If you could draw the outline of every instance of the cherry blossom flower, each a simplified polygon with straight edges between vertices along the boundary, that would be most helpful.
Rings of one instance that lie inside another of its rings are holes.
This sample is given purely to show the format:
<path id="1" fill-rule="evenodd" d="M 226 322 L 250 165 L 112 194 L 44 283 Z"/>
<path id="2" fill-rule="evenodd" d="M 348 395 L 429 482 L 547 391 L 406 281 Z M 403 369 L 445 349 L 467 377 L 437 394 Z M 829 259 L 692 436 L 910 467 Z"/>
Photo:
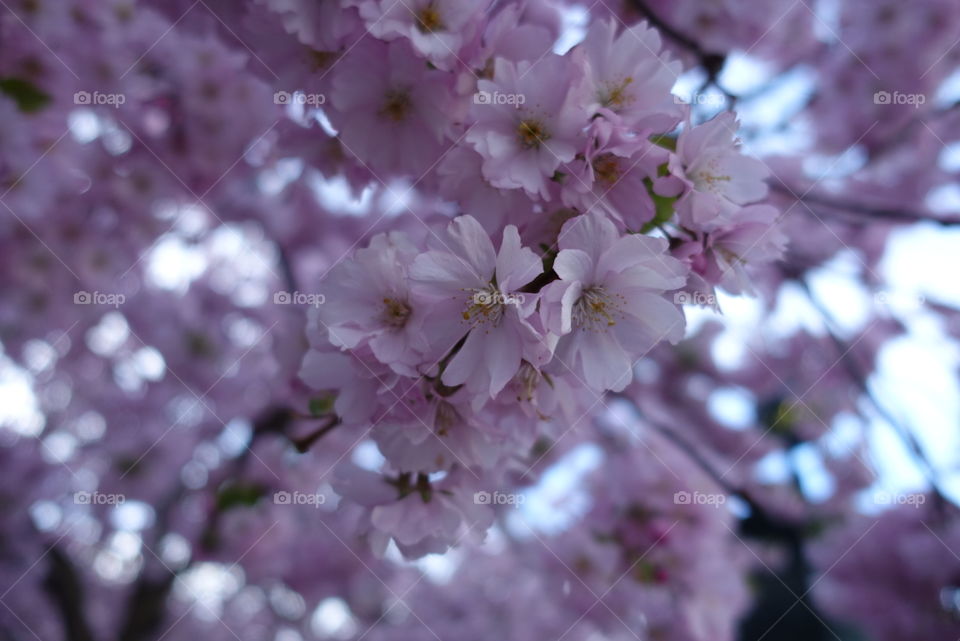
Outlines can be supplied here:
<path id="1" fill-rule="evenodd" d="M 587 115 L 582 103 L 582 75 L 568 58 L 550 54 L 535 63 L 523 62 L 515 63 L 502 59 L 496 59 L 492 80 L 481 79 L 471 112 L 474 122 L 465 139 L 483 156 L 483 175 L 493 186 L 510 189 L 521 188 L 532 196 L 548 197 L 547 184 L 561 164 L 570 161 L 582 146 L 583 132 L 587 124 Z"/>
<path id="2" fill-rule="evenodd" d="M 410 271 L 415 293 L 429 299 L 431 320 L 426 323 L 427 329 L 434 323 L 459 324 L 460 332 L 466 339 L 444 369 L 442 379 L 446 386 L 467 385 L 473 390 L 494 396 L 507 384 L 520 367 L 521 359 L 539 360 L 534 354 L 545 348 L 538 331 L 528 318 L 535 312 L 537 295 L 520 291 L 522 287 L 535 279 L 542 271 L 542 263 L 535 253 L 522 245 L 516 226 L 506 226 L 500 248 L 496 252 L 489 237 L 477 221 L 468 215 L 456 218 L 428 252 L 417 257 Z"/>
<path id="3" fill-rule="evenodd" d="M 754 263 L 763 263 L 777 258 L 782 254 L 786 244 L 786 235 L 775 225 L 780 214 L 776 208 L 766 205 L 750 205 L 742 209 L 737 215 L 736 222 L 701 235 L 699 240 L 679 246 L 673 254 L 678 257 L 690 256 L 693 262 L 692 269 L 709 283 L 720 286 L 732 294 L 751 293 L 753 289 L 747 269 Z"/>
<path id="4" fill-rule="evenodd" d="M 666 244 L 663 240 L 637 235 L 619 236 L 613 223 L 596 215 L 584 215 L 568 221 L 561 232 L 559 242 L 560 251 L 553 265 L 559 279 L 542 291 L 541 311 L 546 329 L 562 337 L 556 348 L 556 362 L 583 378 L 584 383 L 597 390 L 621 390 L 631 381 L 633 361 L 663 339 L 676 342 L 684 336 L 684 318 L 677 305 L 663 297 L 664 292 L 682 287 L 685 282 L 687 270 L 683 264 L 666 254 Z"/>
<path id="5" fill-rule="evenodd" d="M 687 190 L 676 206 L 683 224 L 696 229 L 710 229 L 728 223 L 741 206 L 763 199 L 768 191 L 764 181 L 770 172 L 761 161 L 744 155 L 740 151 L 735 137 L 737 128 L 736 115 L 726 112 L 703 124 L 687 129 L 678 137 L 676 154 L 670 160 L 670 172 L 684 182 Z"/>
<path id="6" fill-rule="evenodd" d="M 656 209 L 648 186 L 659 185 L 658 169 L 668 161 L 667 151 L 641 137 L 624 135 L 620 129 L 603 119 L 596 119 L 590 129 L 590 141 L 582 156 L 568 165 L 572 174 L 565 182 L 563 194 L 564 201 L 584 212 L 597 211 L 602 212 L 616 222 L 620 228 L 638 231 L 655 217 Z"/>
<path id="7" fill-rule="evenodd" d="M 379 175 L 385 172 L 405 172 L 417 179 L 440 159 L 445 148 L 443 142 L 451 123 L 449 111 L 452 100 L 450 79 L 442 72 L 428 68 L 405 41 L 397 41 L 389 44 L 367 37 L 349 51 L 335 66 L 333 73 L 330 120 L 339 133 L 345 152 L 356 157 Z M 392 140 L 395 144 L 385 145 L 384 140 Z"/>
<path id="8" fill-rule="evenodd" d="M 378 37 L 389 41 L 398 37 L 408 38 L 415 50 L 440 68 L 448 69 L 460 63 L 459 53 L 466 43 L 473 39 L 475 33 L 482 24 L 482 20 L 492 0 L 405 0 L 401 2 L 394 0 L 380 0 L 361 3 L 360 10 L 370 32 Z"/>
<path id="9" fill-rule="evenodd" d="M 643 23 L 624 29 L 618 34 L 620 23 L 612 19 L 593 21 L 583 42 L 573 52 L 585 61 L 587 84 L 592 94 L 592 107 L 626 128 L 641 131 L 668 131 L 679 121 L 681 114 L 669 91 L 682 71 L 680 63 L 661 53 L 661 42 L 658 33 Z"/>
<path id="10" fill-rule="evenodd" d="M 401 373 L 413 376 L 429 346 L 419 330 L 423 314 L 422 308 L 410 293 L 408 271 L 419 250 L 399 232 L 375 236 L 367 247 L 356 251 L 352 257 L 342 261 L 330 270 L 322 285 L 323 304 L 318 306 L 318 317 L 326 328 L 334 345 L 346 350 L 368 344 L 376 359 Z"/>

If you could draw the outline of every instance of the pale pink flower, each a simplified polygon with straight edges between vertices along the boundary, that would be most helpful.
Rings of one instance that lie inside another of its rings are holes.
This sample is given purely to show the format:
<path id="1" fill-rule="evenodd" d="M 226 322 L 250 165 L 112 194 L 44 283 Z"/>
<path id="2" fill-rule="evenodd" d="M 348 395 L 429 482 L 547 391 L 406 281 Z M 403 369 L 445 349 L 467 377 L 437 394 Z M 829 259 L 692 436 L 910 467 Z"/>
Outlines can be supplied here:
<path id="1" fill-rule="evenodd" d="M 708 284 L 720 286 L 732 294 L 754 293 L 747 269 L 753 264 L 762 265 L 775 261 L 783 254 L 787 240 L 786 236 L 777 225 L 779 211 L 772 206 L 759 204 L 745 207 L 739 212 L 735 223 L 702 235 L 697 239 L 680 246 L 673 254 L 679 258 L 690 257 L 693 272 L 703 277 Z"/>
<path id="2" fill-rule="evenodd" d="M 319 318 L 328 331 L 331 343 L 342 349 L 354 349 L 368 344 L 376 359 L 400 373 L 413 376 L 429 345 L 419 328 L 423 315 L 423 309 L 411 295 L 408 276 L 409 267 L 419 251 L 400 231 L 373 236 L 368 247 L 357 250 L 353 256 L 338 263 L 329 273 L 322 283 L 323 304 L 319 306 Z"/>
<path id="3" fill-rule="evenodd" d="M 733 215 L 744 205 L 763 199 L 769 191 L 764 181 L 770 172 L 764 163 L 741 153 L 736 135 L 737 123 L 735 114 L 726 112 L 705 123 L 685 130 L 678 138 L 676 154 L 670 159 L 669 168 L 672 174 L 680 178 L 688 189 L 676 205 L 682 224 L 696 229 L 708 230 L 729 223 Z"/>
<path id="4" fill-rule="evenodd" d="M 442 382 L 450 387 L 465 384 L 482 398 L 496 395 L 516 373 L 524 356 L 533 362 L 540 359 L 535 353 L 543 349 L 539 334 L 528 319 L 535 310 L 537 295 L 518 291 L 542 273 L 542 260 L 531 250 L 522 246 L 516 226 L 506 226 L 498 253 L 488 235 L 473 217 L 461 216 L 451 222 L 432 250 L 417 257 L 410 272 L 416 294 L 430 300 L 430 320 L 425 327 L 428 334 L 434 323 L 460 328 L 460 336 L 469 335 L 443 371 Z"/>
<path id="5" fill-rule="evenodd" d="M 466 59 L 480 77 L 492 76 L 495 58 L 504 58 L 515 62 L 523 60 L 532 61 L 538 60 L 551 51 L 556 36 L 549 27 L 528 19 L 521 21 L 521 15 L 527 7 L 523 7 L 517 4 L 502 4 L 496 14 L 489 18 L 481 37 L 476 40 L 474 48 Z"/>
<path id="6" fill-rule="evenodd" d="M 377 2 L 367 2 L 360 6 L 361 16 L 365 19 L 369 32 L 381 39 L 392 40 L 401 37 L 407 38 L 418 53 L 441 69 L 451 69 L 460 61 L 459 54 L 464 45 L 469 42 L 482 23 L 491 0 L 381 0 Z"/>
<path id="7" fill-rule="evenodd" d="M 481 540 L 485 531 L 492 524 L 494 513 L 490 506 L 476 501 L 473 488 L 465 483 L 465 474 L 457 469 L 438 481 L 429 481 L 426 475 L 402 474 L 395 480 L 350 464 L 337 467 L 333 484 L 334 490 L 347 501 L 364 507 L 362 520 L 366 522 L 368 540 L 376 554 L 382 555 L 391 539 L 406 556 L 413 558 L 432 553 L 443 553 L 452 545 L 464 539 L 468 532 L 478 532 Z"/>
<path id="8" fill-rule="evenodd" d="M 632 380 L 632 362 L 664 338 L 676 343 L 684 334 L 684 317 L 677 305 L 664 298 L 664 292 L 682 287 L 686 279 L 687 267 L 666 253 L 667 244 L 664 240 L 640 235 L 619 236 L 613 223 L 598 215 L 584 215 L 570 220 L 563 226 L 558 243 L 561 250 L 554 263 L 554 269 L 560 280 L 550 284 L 541 292 L 541 313 L 546 329 L 562 337 L 556 347 L 555 358 L 560 372 L 571 371 L 581 377 L 587 385 L 597 390 L 622 390 Z"/>
<path id="9" fill-rule="evenodd" d="M 452 85 L 449 75 L 427 66 L 405 41 L 385 43 L 368 36 L 345 55 L 334 67 L 333 89 L 327 112 L 331 122 L 338 132 L 346 153 L 355 156 L 383 180 L 387 178 L 383 172 L 397 172 L 410 174 L 418 178 L 438 162 L 446 148 L 445 137 L 451 125 Z"/>
<path id="10" fill-rule="evenodd" d="M 572 160 L 583 144 L 583 131 L 590 120 L 582 104 L 580 71 L 568 58 L 551 54 L 539 61 L 515 63 L 499 58 L 495 61 L 493 80 L 480 79 L 471 114 L 475 121 L 465 139 L 484 157 L 482 169 L 484 177 L 498 188 L 523 188 L 532 196 L 549 197 L 547 184 L 561 164 Z"/>
<path id="11" fill-rule="evenodd" d="M 596 119 L 590 128 L 590 141 L 582 157 L 569 164 L 571 175 L 565 182 L 562 195 L 565 203 L 584 212 L 601 211 L 617 223 L 619 228 L 638 231 L 655 216 L 655 205 L 648 188 L 648 181 L 657 181 L 659 167 L 668 161 L 668 151 L 641 137 L 623 135 L 622 130 L 603 119 Z"/>
<path id="12" fill-rule="evenodd" d="M 620 22 L 611 19 L 593 21 L 583 42 L 573 50 L 573 55 L 583 60 L 586 66 L 587 85 L 591 93 L 591 106 L 613 120 L 620 122 L 629 129 L 668 131 L 673 128 L 682 115 L 670 92 L 682 70 L 681 64 L 660 53 L 661 41 L 657 32 L 641 23 L 617 33 Z"/>

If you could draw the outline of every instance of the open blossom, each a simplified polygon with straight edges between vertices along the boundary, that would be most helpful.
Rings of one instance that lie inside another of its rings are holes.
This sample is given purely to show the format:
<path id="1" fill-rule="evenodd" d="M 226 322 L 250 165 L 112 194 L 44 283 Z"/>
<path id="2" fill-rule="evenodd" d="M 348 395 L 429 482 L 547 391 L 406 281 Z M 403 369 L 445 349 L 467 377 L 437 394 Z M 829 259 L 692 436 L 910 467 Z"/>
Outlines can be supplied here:
<path id="1" fill-rule="evenodd" d="M 404 473 L 393 479 L 358 467 L 352 464 L 345 464 L 338 467 L 335 473 L 334 487 L 344 499 L 364 508 L 362 519 L 366 523 L 368 542 L 376 553 L 382 555 L 392 538 L 402 552 L 414 557 L 432 553 L 442 553 L 474 531 L 483 533 L 493 522 L 493 512 L 489 505 L 478 504 L 474 499 L 474 489 L 465 484 L 466 476 L 462 471 L 454 471 L 438 482 L 430 482 L 425 475 Z"/>
<path id="2" fill-rule="evenodd" d="M 538 332 L 528 319 L 535 312 L 537 295 L 518 291 L 542 273 L 542 261 L 531 249 L 522 246 L 516 226 L 506 226 L 498 253 L 480 224 L 471 216 L 460 216 L 452 222 L 430 251 L 417 257 L 410 271 L 416 293 L 431 301 L 427 329 L 437 324 L 460 327 L 459 335 L 467 338 L 443 371 L 442 380 L 448 386 L 466 385 L 492 397 L 502 390 L 519 369 L 522 358 L 538 362 L 545 347 Z"/>
<path id="3" fill-rule="evenodd" d="M 647 187 L 648 181 L 657 181 L 659 167 L 668 161 L 668 151 L 641 137 L 624 135 L 621 129 L 602 119 L 596 119 L 590 128 L 590 140 L 584 153 L 568 166 L 572 175 L 565 182 L 562 194 L 564 201 L 584 212 L 601 211 L 617 223 L 618 227 L 637 232 L 655 216 L 655 205 Z"/>
<path id="4" fill-rule="evenodd" d="M 538 61 L 514 63 L 503 59 L 495 60 L 493 80 L 481 79 L 478 83 L 478 97 L 470 112 L 475 122 L 465 138 L 484 159 L 482 169 L 484 177 L 498 188 L 522 188 L 532 196 L 548 197 L 547 184 L 561 164 L 572 160 L 582 145 L 582 132 L 589 122 L 583 104 L 581 72 L 567 57 L 550 54 Z"/>
<path id="5" fill-rule="evenodd" d="M 639 235 L 620 236 L 612 222 L 596 215 L 584 215 L 568 221 L 562 229 L 559 240 L 560 251 L 553 265 L 559 279 L 542 290 L 541 312 L 546 328 L 561 337 L 554 353 L 561 371 L 570 370 L 582 377 L 585 383 L 596 390 L 622 390 L 632 379 L 633 361 L 661 340 L 678 341 L 683 337 L 685 324 L 683 314 L 675 304 L 663 297 L 664 292 L 682 287 L 685 282 L 687 269 L 681 262 L 666 254 L 666 241 Z"/>
<path id="6" fill-rule="evenodd" d="M 330 120 L 339 133 L 345 152 L 371 168 L 377 176 L 385 172 L 408 173 L 418 178 L 441 158 L 445 147 L 443 142 L 451 121 L 451 83 L 446 74 L 428 67 L 403 40 L 387 43 L 370 38 L 366 38 L 347 52 L 334 68 L 329 113 Z"/>
<path id="7" fill-rule="evenodd" d="M 768 205 L 759 204 L 746 206 L 737 214 L 736 221 L 710 232 L 699 235 L 698 239 L 680 245 L 673 254 L 679 258 L 690 257 L 692 270 L 711 285 L 717 285 L 734 294 L 749 293 L 753 291 L 747 268 L 754 264 L 764 264 L 781 257 L 786 244 L 786 237 L 776 224 L 780 214 L 777 209 Z"/>
<path id="8" fill-rule="evenodd" d="M 705 123 L 685 130 L 678 138 L 676 153 L 670 160 L 669 170 L 684 183 L 686 191 L 676 205 L 683 224 L 695 229 L 711 229 L 728 223 L 741 206 L 763 199 L 768 191 L 765 181 L 770 172 L 760 160 L 743 155 L 738 148 L 736 116 L 728 111 Z"/>
<path id="9" fill-rule="evenodd" d="M 334 52 L 346 44 L 349 37 L 354 36 L 360 27 L 360 21 L 355 12 L 343 11 L 344 2 L 306 2 L 302 0 L 256 0 L 282 16 L 284 30 L 295 35 L 300 42 L 311 47 L 314 51 L 325 52 Z"/>
<path id="10" fill-rule="evenodd" d="M 440 68 L 449 69 L 459 62 L 461 49 L 470 41 L 481 24 L 491 0 L 387 0 L 369 1 L 360 4 L 361 16 L 365 18 L 370 33 L 387 41 L 400 37 L 408 38 L 415 50 Z"/>
<path id="11" fill-rule="evenodd" d="M 414 300 L 410 290 L 408 272 L 418 250 L 402 233 L 394 232 L 375 236 L 367 247 L 356 251 L 355 255 L 342 261 L 332 268 L 322 284 L 324 304 L 319 306 L 318 317 L 328 330 L 331 342 L 342 349 L 353 349 L 367 344 L 377 359 L 400 373 L 413 375 L 429 345 L 418 328 L 423 316 L 423 308 Z"/>
<path id="12" fill-rule="evenodd" d="M 501 3 L 495 14 L 489 18 L 481 37 L 477 39 L 476 46 L 464 60 L 482 77 L 491 76 L 494 68 L 494 60 L 498 57 L 517 62 L 522 60 L 537 61 L 550 52 L 557 35 L 550 26 L 538 23 L 530 10 L 530 5 L 508 4 Z"/>
<path id="13" fill-rule="evenodd" d="M 586 76 L 593 107 L 615 122 L 633 130 L 668 131 L 678 122 L 681 114 L 670 93 L 672 87 L 682 70 L 681 64 L 660 53 L 661 43 L 659 35 L 643 23 L 624 29 L 618 34 L 621 22 L 611 19 L 593 21 L 584 40 L 574 51 L 574 55 L 582 57 L 586 63 Z"/>

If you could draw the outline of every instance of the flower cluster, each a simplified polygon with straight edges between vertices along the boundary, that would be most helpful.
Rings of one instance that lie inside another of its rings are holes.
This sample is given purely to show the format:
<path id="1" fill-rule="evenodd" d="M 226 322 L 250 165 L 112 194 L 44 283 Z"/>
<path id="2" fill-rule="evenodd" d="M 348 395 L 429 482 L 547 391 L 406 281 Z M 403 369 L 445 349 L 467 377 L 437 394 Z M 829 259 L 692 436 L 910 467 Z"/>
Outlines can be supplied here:
<path id="1" fill-rule="evenodd" d="M 959 540 L 949 439 L 954 343 L 960 332 L 948 271 L 924 253 L 954 227 L 960 110 L 956 109 L 957 0 L 789 2 L 778 0 L 638 0 L 596 4 L 546 0 L 18 0 L 0 3 L 0 506 L 0 637 L 6 639 L 413 640 L 422 638 L 693 641 L 779 638 L 826 625 L 823 638 L 940 641 L 960 638 Z M 927 478 L 925 494 L 879 493 L 893 460 L 898 481 Z"/>
<path id="2" fill-rule="evenodd" d="M 777 209 L 765 204 L 767 168 L 738 149 L 735 116 L 726 113 L 698 126 L 669 92 L 681 67 L 662 51 L 658 33 L 643 23 L 624 29 L 613 19 L 594 21 L 581 43 L 562 55 L 543 49 L 541 37 L 519 43 L 499 37 L 503 29 L 545 30 L 508 4 L 493 10 L 476 3 L 422 3 L 402 9 L 365 1 L 359 7 L 367 32 L 330 72 L 332 99 L 326 112 L 348 157 L 381 179 L 410 179 L 421 200 L 407 209 L 418 222 L 372 236 L 365 246 L 332 263 L 315 286 L 325 302 L 311 316 L 311 347 L 300 373 L 305 383 L 333 400 L 332 411 L 360 436 L 369 431 L 386 461 L 376 472 L 347 465 L 337 486 L 348 500 L 366 506 L 370 535 L 382 545 L 392 537 L 407 554 L 441 551 L 461 537 L 461 527 L 489 524 L 489 507 L 468 505 L 475 491 L 494 489 L 523 467 L 521 461 L 546 432 L 576 426 L 607 392 L 620 392 L 632 381 L 634 364 L 663 340 L 674 344 L 685 336 L 682 303 L 714 301 L 714 286 L 736 293 L 751 291 L 747 266 L 776 260 L 785 240 L 776 227 Z M 440 203 L 425 199 L 429 188 L 443 195 Z M 438 220 L 441 211 L 453 211 L 453 220 Z M 425 523 L 444 524 L 439 534 Z"/>

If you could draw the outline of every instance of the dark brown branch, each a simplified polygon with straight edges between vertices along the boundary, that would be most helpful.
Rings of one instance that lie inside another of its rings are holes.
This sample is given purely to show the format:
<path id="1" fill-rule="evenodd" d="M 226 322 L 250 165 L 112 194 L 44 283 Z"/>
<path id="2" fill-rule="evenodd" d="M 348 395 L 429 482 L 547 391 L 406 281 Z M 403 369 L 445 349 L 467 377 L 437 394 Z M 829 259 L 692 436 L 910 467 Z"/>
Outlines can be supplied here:
<path id="1" fill-rule="evenodd" d="M 799 283 L 816 309 L 821 313 L 827 323 L 827 332 L 840 354 L 841 362 L 852 380 L 860 391 L 880 415 L 891 427 L 903 442 L 907 450 L 916 461 L 930 485 L 937 507 L 942 511 L 946 504 L 946 500 L 939 483 L 936 469 L 923 451 L 913 432 L 894 417 L 877 398 L 867 384 L 867 373 L 862 371 L 859 365 L 851 355 L 852 346 L 838 336 L 830 327 L 835 322 L 833 316 L 823 303 L 814 295 L 805 279 L 799 279 Z"/>
<path id="2" fill-rule="evenodd" d="M 163 575 L 158 578 L 147 578 L 145 569 L 128 600 L 128 607 L 125 619 L 118 636 L 118 641 L 147 641 L 153 638 L 166 618 L 167 598 L 177 575 L 162 567 Z"/>
<path id="3" fill-rule="evenodd" d="M 650 8 L 645 0 L 631 0 L 634 7 L 655 27 L 666 36 L 695 56 L 708 75 L 708 84 L 713 83 L 727 95 L 731 96 L 718 84 L 717 79 L 726 61 L 726 54 L 710 52 L 706 50 L 693 38 L 681 32 L 666 22 Z"/>
<path id="4" fill-rule="evenodd" d="M 771 189 L 786 194 L 798 201 L 827 208 L 851 213 L 862 217 L 866 217 L 885 222 L 898 222 L 903 223 L 928 222 L 945 227 L 960 225 L 960 217 L 954 218 L 942 218 L 901 208 L 876 207 L 858 203 L 830 199 L 816 194 L 805 194 L 799 195 L 793 190 L 780 184 L 773 183 Z"/>
<path id="5" fill-rule="evenodd" d="M 312 432 L 302 437 L 297 438 L 291 437 L 291 441 L 299 452 L 303 453 L 308 451 L 313 444 L 342 423 L 338 416 L 330 416 L 324 425 Z"/>
<path id="6" fill-rule="evenodd" d="M 44 588 L 57 606 L 62 616 L 65 638 L 69 641 L 93 641 L 93 636 L 85 615 L 84 606 L 83 591 L 80 578 L 69 557 L 57 545 L 53 545 L 48 549 L 49 569 L 43 583 Z"/>

